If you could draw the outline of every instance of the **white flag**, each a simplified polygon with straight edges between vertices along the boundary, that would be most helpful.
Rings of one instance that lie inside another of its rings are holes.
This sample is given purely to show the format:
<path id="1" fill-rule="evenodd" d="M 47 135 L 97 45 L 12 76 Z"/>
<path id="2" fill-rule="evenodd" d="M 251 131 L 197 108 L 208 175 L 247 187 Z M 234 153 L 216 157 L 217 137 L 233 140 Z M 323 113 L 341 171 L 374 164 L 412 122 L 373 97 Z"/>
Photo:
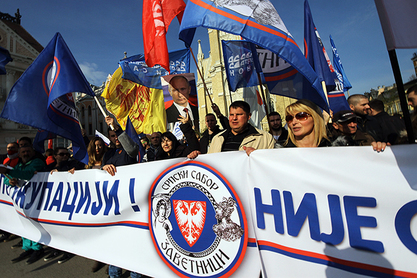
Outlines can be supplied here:
<path id="1" fill-rule="evenodd" d="M 244 87 L 243 90 L 243 99 L 250 105 L 251 111 L 251 118 L 249 122 L 254 126 L 259 129 L 262 129 L 261 121 L 265 116 L 266 114 L 264 108 L 262 99 L 258 90 L 258 89 L 257 85 L 253 87 Z"/>
<path id="2" fill-rule="evenodd" d="M 374 0 L 377 8 L 386 43 L 388 50 L 411 48 L 417 48 L 417 34 L 416 30 L 417 22 L 417 0 Z"/>

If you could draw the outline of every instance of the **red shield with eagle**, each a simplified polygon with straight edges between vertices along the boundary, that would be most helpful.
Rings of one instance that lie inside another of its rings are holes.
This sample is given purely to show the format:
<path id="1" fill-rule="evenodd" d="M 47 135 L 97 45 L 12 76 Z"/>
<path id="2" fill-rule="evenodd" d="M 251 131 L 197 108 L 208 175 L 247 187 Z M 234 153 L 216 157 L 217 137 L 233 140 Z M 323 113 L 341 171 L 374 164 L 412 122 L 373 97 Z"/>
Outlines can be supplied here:
<path id="1" fill-rule="evenodd" d="M 177 223 L 184 238 L 190 246 L 191 248 L 198 240 L 204 227 L 206 216 L 206 202 L 203 201 L 173 200 L 175 215 Z"/>

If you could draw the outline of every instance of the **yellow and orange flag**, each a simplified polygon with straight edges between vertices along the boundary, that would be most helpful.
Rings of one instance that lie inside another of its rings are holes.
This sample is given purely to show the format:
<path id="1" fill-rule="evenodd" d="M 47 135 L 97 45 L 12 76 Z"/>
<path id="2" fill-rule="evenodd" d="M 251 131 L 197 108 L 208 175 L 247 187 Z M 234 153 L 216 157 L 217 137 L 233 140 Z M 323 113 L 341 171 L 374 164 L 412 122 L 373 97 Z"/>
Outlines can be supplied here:
<path id="1" fill-rule="evenodd" d="M 160 89 L 149 88 L 126 79 L 122 78 L 123 73 L 120 67 L 113 74 L 111 79 L 107 84 L 101 96 L 105 99 L 107 110 L 116 117 L 116 119 L 122 127 L 126 127 L 127 117 L 129 116 L 138 134 L 142 133 L 149 134 L 160 131 L 161 132 L 166 132 L 166 115 L 164 105 L 163 91 Z"/>

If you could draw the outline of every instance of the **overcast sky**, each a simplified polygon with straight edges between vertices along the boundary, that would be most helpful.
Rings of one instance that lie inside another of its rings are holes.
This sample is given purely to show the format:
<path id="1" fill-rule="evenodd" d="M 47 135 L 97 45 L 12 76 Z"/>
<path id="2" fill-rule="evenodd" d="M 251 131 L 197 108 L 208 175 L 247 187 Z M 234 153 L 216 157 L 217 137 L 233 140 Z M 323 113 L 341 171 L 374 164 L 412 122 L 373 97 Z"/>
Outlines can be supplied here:
<path id="1" fill-rule="evenodd" d="M 123 58 L 125 50 L 129 56 L 143 53 L 142 30 L 142 1 L 138 0 L 113 1 L 105 0 L 100 1 L 84 0 L 61 1 L 43 0 L 36 1 L 30 0 L 13 0 L 0 3 L 0 12 L 14 14 L 19 7 L 22 16 L 21 24 L 44 48 L 52 38 L 56 32 L 60 32 L 90 83 L 98 85 L 105 81 L 107 75 L 112 73 L 117 69 L 119 60 Z M 390 62 L 376 8 L 373 0 L 310 0 L 309 3 L 315 24 L 324 43 L 331 60 L 332 56 L 329 38 L 329 34 L 333 37 L 347 75 L 353 87 L 350 91 L 351 94 L 362 93 L 382 85 L 390 86 L 394 83 L 394 79 Z M 304 23 L 304 0 L 271 0 L 285 24 L 287 28 L 303 51 Z M 414 73 L 414 69 L 411 58 L 416 49 L 396 50 L 402 73 L 403 81 L 407 82 Z M 183 48 L 184 44 L 178 38 L 179 25 L 175 18 L 170 27 L 167 37 L 169 51 Z M 209 50 L 207 30 L 203 28 L 198 28 L 192 47 L 197 54 L 197 40 L 201 39 L 204 53 L 207 58 Z"/>

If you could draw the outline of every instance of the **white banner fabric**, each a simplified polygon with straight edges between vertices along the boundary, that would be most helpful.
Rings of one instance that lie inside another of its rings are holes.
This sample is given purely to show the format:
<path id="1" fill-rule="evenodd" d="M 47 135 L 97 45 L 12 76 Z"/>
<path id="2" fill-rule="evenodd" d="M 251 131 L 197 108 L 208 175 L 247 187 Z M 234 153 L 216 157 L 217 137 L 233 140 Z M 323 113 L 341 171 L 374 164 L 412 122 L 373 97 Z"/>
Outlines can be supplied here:
<path id="1" fill-rule="evenodd" d="M 415 16 L 417 12 L 417 2 L 414 0 L 374 0 L 376 5 L 388 50 L 398 49 L 417 48 L 417 35 L 415 31 L 415 27 L 417 23 L 417 20 Z"/>
<path id="2" fill-rule="evenodd" d="M 259 277 L 259 271 L 263 268 L 263 277 L 327 277 L 331 275 L 358 275 L 381 276 L 387 275 L 417 276 L 417 266 L 414 262 L 417 254 L 417 199 L 417 145 L 388 147 L 384 153 L 376 153 L 369 147 L 298 148 L 254 151 L 249 158 L 244 152 L 231 152 L 199 156 L 194 162 L 213 168 L 224 177 L 233 188 L 239 198 L 246 215 L 247 227 L 247 248 L 242 261 L 230 277 Z M 101 170 L 81 170 L 72 175 L 68 173 L 39 173 L 26 185 L 20 189 L 8 187 L 0 180 L 0 229 L 19 235 L 52 247 L 128 269 L 154 277 L 177 277 L 177 273 L 161 259 L 154 245 L 150 227 L 150 190 L 163 172 L 179 163 L 178 167 L 191 163 L 183 158 L 119 167 L 114 177 Z M 207 267 L 193 270 L 194 277 L 218 277 L 207 272 Z M 190 269 L 192 262 L 183 262 L 183 267 Z M 191 174 L 189 179 L 197 179 Z"/>

